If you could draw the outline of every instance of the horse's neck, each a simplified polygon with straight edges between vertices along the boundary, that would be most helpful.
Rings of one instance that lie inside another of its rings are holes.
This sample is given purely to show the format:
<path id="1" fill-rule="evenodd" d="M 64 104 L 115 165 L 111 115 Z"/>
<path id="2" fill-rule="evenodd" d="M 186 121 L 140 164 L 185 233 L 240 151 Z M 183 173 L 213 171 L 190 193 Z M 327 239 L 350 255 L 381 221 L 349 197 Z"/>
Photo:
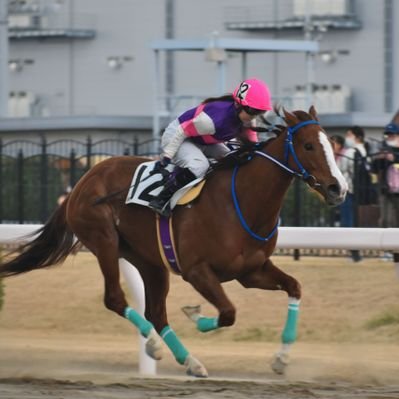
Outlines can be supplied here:
<path id="1" fill-rule="evenodd" d="M 240 203 L 246 211 L 244 212 L 257 224 L 273 224 L 278 216 L 282 205 L 283 200 L 292 180 L 292 176 L 282 168 L 270 160 L 258 155 L 247 166 L 242 172 L 240 177 L 238 173 L 238 184 L 242 193 L 248 193 L 248 195 L 244 195 Z M 265 152 L 282 162 L 284 161 L 284 139 L 280 137 L 266 147 Z"/>

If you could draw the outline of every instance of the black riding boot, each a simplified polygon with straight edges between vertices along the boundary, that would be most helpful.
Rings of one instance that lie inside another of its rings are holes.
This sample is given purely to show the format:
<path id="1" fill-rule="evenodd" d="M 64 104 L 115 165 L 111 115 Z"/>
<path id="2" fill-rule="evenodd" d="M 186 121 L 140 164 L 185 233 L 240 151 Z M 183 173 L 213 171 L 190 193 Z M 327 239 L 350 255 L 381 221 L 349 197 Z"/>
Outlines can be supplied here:
<path id="1" fill-rule="evenodd" d="M 171 212 L 170 207 L 168 203 L 173 194 L 181 188 L 190 182 L 197 178 L 188 168 L 183 168 L 178 171 L 176 175 L 171 176 L 170 180 L 166 182 L 163 189 L 158 196 L 149 203 L 150 207 L 163 216 L 169 217 Z"/>

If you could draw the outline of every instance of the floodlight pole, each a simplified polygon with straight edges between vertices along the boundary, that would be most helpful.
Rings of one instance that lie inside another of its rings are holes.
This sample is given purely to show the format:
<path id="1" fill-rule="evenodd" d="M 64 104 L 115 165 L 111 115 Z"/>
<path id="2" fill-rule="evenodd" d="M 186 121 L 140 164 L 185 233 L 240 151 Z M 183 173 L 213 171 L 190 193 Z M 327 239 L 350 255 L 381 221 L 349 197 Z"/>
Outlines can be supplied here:
<path id="1" fill-rule="evenodd" d="M 8 65 L 8 40 L 8 0 L 0 0 L 0 118 L 8 117 L 8 103 L 9 91 L 8 72 L 9 74 Z"/>

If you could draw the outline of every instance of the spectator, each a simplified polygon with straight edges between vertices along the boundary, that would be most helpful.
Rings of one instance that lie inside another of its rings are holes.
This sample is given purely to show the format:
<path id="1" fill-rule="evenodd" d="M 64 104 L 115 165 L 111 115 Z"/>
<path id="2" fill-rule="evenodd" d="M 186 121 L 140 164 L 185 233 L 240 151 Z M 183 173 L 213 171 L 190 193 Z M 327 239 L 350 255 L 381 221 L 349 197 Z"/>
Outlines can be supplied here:
<path id="1" fill-rule="evenodd" d="M 340 135 L 335 135 L 330 138 L 332 139 L 335 157 L 338 166 L 348 183 L 348 190 L 345 201 L 339 206 L 340 216 L 340 227 L 354 227 L 354 202 L 353 185 L 354 163 L 353 156 L 354 158 L 353 148 L 346 149 L 344 146 L 346 141 L 344 137 Z M 358 250 L 352 250 L 350 251 L 352 262 L 360 262 L 362 259 Z M 353 144 L 349 139 L 349 145 Z M 348 157 L 348 152 L 350 153 Z"/>
<path id="2" fill-rule="evenodd" d="M 384 140 L 381 147 L 380 152 L 373 156 L 373 161 L 372 166 L 378 177 L 379 196 L 381 213 L 380 214 L 380 227 L 399 227 L 399 124 L 391 123 L 384 127 Z M 399 278 L 399 253 L 394 253 L 393 258 L 398 276 Z"/>

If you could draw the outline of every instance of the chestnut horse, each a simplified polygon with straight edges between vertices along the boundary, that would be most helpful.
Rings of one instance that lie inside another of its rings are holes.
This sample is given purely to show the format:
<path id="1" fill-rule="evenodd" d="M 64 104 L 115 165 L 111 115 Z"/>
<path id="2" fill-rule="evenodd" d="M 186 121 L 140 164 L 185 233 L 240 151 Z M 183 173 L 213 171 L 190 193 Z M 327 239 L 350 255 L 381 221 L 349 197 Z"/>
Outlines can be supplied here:
<path id="1" fill-rule="evenodd" d="M 276 245 L 278 220 L 284 197 L 294 176 L 300 177 L 323 197 L 329 205 L 338 205 L 345 197 L 347 185 L 335 162 L 331 145 L 327 136 L 319 124 L 315 109 L 311 107 L 308 114 L 304 111 L 284 112 L 282 118 L 285 122 L 276 138 L 259 144 L 248 154 L 251 159 L 244 164 L 217 170 L 210 174 L 200 196 L 188 206 L 178 206 L 173 213 L 174 240 L 181 268 L 181 276 L 218 310 L 218 318 L 208 318 L 201 315 L 198 308 L 184 308 L 186 314 L 196 323 L 199 330 L 203 332 L 235 324 L 236 310 L 220 283 L 236 280 L 246 288 L 257 288 L 267 290 L 284 290 L 288 295 L 289 301 L 287 321 L 282 336 L 282 349 L 277 353 L 273 367 L 276 372 L 281 372 L 287 362 L 287 350 L 296 339 L 296 324 L 301 291 L 298 281 L 277 268 L 270 259 Z M 162 338 L 180 364 L 185 365 L 187 373 L 197 376 L 206 376 L 207 372 L 203 365 L 188 352 L 168 323 L 166 303 L 169 287 L 169 272 L 163 265 L 158 245 L 154 211 L 140 205 L 125 205 L 125 199 L 133 172 L 138 165 L 148 159 L 127 156 L 108 159 L 96 165 L 81 178 L 65 201 L 55 212 L 32 241 L 24 245 L 16 257 L 0 266 L 0 278 L 50 266 L 62 261 L 74 250 L 74 236 L 96 256 L 105 281 L 104 303 L 106 307 L 132 322 L 147 339 L 146 352 L 155 359 L 161 359 Z M 120 284 L 119 258 L 124 258 L 137 268 L 144 282 L 146 302 L 145 318 L 129 307 Z"/>

